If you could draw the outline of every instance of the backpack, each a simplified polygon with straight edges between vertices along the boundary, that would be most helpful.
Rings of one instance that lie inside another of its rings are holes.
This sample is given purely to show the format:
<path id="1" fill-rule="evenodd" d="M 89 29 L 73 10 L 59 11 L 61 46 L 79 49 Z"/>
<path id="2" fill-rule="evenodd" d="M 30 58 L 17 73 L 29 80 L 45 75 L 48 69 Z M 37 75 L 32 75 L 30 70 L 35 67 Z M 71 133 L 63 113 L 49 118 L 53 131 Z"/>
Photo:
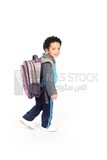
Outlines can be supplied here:
<path id="1" fill-rule="evenodd" d="M 38 58 L 38 56 L 37 55 L 33 55 L 32 58 L 32 60 L 28 60 L 23 62 L 23 63 L 20 67 L 22 82 L 24 91 L 28 98 L 31 99 L 34 97 L 39 97 L 41 94 L 42 93 L 41 88 L 40 78 L 41 76 L 41 67 L 42 63 L 46 63 L 47 62 L 51 63 L 51 64 L 53 68 L 54 64 L 52 60 L 48 58 L 43 58 L 45 57 Z M 47 101 L 46 93 L 46 89 L 45 92 L 45 98 Z"/>

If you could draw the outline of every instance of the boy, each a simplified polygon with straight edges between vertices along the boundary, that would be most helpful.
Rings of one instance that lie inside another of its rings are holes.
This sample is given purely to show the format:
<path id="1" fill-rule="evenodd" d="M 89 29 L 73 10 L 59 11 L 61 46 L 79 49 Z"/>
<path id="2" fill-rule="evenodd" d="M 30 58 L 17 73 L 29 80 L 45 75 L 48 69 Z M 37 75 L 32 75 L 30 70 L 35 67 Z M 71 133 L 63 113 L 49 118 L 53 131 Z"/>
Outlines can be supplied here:
<path id="1" fill-rule="evenodd" d="M 43 48 L 45 52 L 41 58 L 46 58 L 52 61 L 53 63 L 53 65 L 49 62 L 42 63 L 41 72 L 41 78 L 42 88 L 45 88 L 47 93 L 48 103 L 46 103 L 45 97 L 43 92 L 39 98 L 36 98 L 36 105 L 30 110 L 21 118 L 21 122 L 27 126 L 33 129 L 35 129 L 35 127 L 32 122 L 39 114 L 42 110 L 42 114 L 41 121 L 42 121 L 41 125 L 41 129 L 47 131 L 51 132 L 55 132 L 56 130 L 56 128 L 51 125 L 52 116 L 53 104 L 53 100 L 56 100 L 57 98 L 57 91 L 55 86 L 56 78 L 56 65 L 55 58 L 57 58 L 60 53 L 60 48 L 62 43 L 60 39 L 56 37 L 52 36 L 53 37 L 48 37 L 44 42 L 43 44 Z"/>

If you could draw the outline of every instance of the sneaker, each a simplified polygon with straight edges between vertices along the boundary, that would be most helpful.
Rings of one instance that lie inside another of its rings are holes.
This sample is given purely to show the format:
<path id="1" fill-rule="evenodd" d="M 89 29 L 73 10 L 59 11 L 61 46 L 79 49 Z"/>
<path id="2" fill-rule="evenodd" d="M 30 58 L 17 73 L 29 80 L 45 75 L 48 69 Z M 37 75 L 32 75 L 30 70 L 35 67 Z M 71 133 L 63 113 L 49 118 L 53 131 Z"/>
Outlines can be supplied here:
<path id="1" fill-rule="evenodd" d="M 29 121 L 25 119 L 22 117 L 20 120 L 20 122 L 26 126 L 31 129 L 35 129 L 35 127 L 33 123 L 31 122 L 33 121 Z"/>
<path id="2" fill-rule="evenodd" d="M 56 132 L 58 130 L 53 126 L 51 125 L 47 128 L 41 126 L 41 130 L 49 132 Z"/>

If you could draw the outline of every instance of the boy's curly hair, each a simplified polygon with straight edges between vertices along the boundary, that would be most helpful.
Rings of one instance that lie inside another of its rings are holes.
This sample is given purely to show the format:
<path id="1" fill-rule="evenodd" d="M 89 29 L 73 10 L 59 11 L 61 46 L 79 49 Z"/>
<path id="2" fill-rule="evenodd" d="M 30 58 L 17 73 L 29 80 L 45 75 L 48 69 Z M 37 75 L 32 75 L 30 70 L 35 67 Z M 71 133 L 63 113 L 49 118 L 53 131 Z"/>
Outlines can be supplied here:
<path id="1" fill-rule="evenodd" d="M 49 49 L 51 43 L 56 42 L 60 43 L 61 46 L 62 42 L 58 37 L 52 36 L 50 37 L 49 37 L 44 41 L 43 46 L 44 51 L 45 49 Z"/>

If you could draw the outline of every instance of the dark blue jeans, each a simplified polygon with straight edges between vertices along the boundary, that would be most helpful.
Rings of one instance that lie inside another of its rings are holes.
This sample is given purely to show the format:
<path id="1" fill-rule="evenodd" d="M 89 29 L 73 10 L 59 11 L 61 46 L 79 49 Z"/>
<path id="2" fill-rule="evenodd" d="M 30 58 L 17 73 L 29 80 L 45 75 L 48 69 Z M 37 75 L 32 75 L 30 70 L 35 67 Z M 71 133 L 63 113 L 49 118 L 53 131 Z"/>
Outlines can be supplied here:
<path id="1" fill-rule="evenodd" d="M 29 121 L 32 121 L 33 120 L 38 116 L 41 111 L 42 111 L 42 115 L 41 120 L 42 120 L 41 124 L 43 128 L 44 127 L 46 128 L 50 126 L 52 118 L 53 110 L 53 101 L 49 95 L 48 98 L 48 102 L 49 102 L 47 105 L 44 95 L 44 94 L 43 92 L 39 98 L 35 98 L 36 100 L 36 105 L 27 112 L 23 117 L 25 119 Z"/>

